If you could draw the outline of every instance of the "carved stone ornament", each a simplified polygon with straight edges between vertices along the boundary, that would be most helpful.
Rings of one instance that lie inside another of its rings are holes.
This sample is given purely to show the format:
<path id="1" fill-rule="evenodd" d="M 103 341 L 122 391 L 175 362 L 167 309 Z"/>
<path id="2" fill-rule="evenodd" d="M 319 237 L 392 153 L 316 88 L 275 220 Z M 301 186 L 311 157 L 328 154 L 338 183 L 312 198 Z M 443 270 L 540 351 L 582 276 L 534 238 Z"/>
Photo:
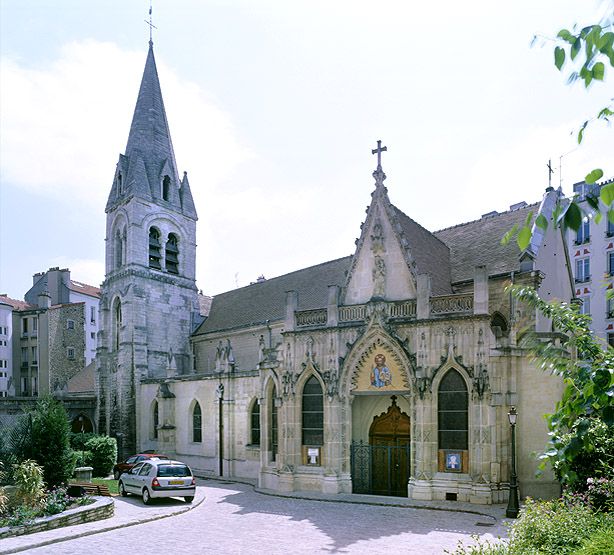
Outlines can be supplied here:
<path id="1" fill-rule="evenodd" d="M 290 395 L 295 396 L 295 386 L 298 378 L 299 377 L 290 370 L 285 370 L 281 377 L 282 389 L 282 393 L 283 397 L 289 397 Z"/>
<path id="2" fill-rule="evenodd" d="M 488 376 L 488 369 L 484 360 L 485 356 L 484 351 L 484 333 L 481 327 L 478 336 L 478 346 L 476 354 L 476 363 L 475 374 L 473 378 L 473 390 L 477 393 L 478 399 L 482 399 L 484 397 L 484 393 L 488 388 L 489 383 Z"/>
<path id="3" fill-rule="evenodd" d="M 424 376 L 415 378 L 415 387 L 418 393 L 420 399 L 423 400 L 426 396 L 428 397 L 431 393 L 431 378 Z"/>

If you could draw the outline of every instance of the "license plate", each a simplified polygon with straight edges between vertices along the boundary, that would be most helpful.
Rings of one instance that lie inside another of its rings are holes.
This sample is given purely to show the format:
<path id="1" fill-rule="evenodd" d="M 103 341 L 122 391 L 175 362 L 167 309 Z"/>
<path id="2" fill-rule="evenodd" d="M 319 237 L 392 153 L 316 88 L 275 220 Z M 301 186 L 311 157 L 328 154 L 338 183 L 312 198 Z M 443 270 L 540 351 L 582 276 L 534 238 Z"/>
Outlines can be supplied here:
<path id="1" fill-rule="evenodd" d="M 171 485 L 183 485 L 183 480 L 170 480 L 169 483 Z"/>

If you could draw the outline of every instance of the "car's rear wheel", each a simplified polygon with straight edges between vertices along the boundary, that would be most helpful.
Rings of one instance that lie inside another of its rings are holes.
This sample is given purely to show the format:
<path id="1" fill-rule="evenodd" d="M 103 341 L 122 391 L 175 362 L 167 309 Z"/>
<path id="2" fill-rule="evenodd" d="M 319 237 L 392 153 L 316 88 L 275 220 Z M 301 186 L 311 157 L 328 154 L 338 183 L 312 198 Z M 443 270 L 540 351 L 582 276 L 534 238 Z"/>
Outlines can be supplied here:
<path id="1" fill-rule="evenodd" d="M 119 470 L 114 470 L 114 478 L 115 480 L 119 480 L 120 474 Z"/>
<path id="2" fill-rule="evenodd" d="M 144 488 L 142 492 L 142 498 L 143 502 L 145 505 L 149 505 L 151 502 L 151 498 L 149 490 L 146 488 Z"/>
<path id="3" fill-rule="evenodd" d="M 184 498 L 185 502 L 189 504 L 190 502 L 191 504 L 194 499 L 194 496 L 185 496 Z"/>
<path id="4" fill-rule="evenodd" d="M 122 497 L 127 497 L 128 495 L 128 493 L 125 488 L 123 482 L 120 481 L 118 485 L 119 492 Z"/>

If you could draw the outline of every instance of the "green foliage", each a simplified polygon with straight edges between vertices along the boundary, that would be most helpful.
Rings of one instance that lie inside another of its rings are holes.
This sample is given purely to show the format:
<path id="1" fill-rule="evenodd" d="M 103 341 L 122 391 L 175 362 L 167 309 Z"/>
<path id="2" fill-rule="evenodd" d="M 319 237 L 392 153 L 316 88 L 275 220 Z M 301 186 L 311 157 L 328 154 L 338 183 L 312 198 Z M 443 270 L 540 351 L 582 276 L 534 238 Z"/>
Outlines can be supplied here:
<path id="1" fill-rule="evenodd" d="M 92 465 L 93 455 L 91 451 L 83 450 L 73 451 L 75 458 L 75 468 L 90 466 Z"/>
<path id="2" fill-rule="evenodd" d="M 15 465 L 14 473 L 14 480 L 16 488 L 15 497 L 15 501 L 17 504 L 32 508 L 37 507 L 44 496 L 45 486 L 43 478 L 43 468 L 32 460 L 27 460 Z"/>
<path id="3" fill-rule="evenodd" d="M 614 526 L 609 526 L 601 529 L 590 537 L 574 555 L 614 555 Z"/>
<path id="4" fill-rule="evenodd" d="M 85 444 L 85 448 L 92 453 L 92 459 L 93 475 L 103 477 L 110 474 L 117 459 L 117 446 L 116 439 L 106 436 L 96 436 L 89 439 Z"/>
<path id="5" fill-rule="evenodd" d="M 31 422 L 28 415 L 19 415 L 9 427 L 7 425 L 0 427 L 0 462 L 3 466 L 4 472 L 0 479 L 0 483 L 9 484 L 13 483 L 13 470 L 16 464 L 25 460 L 28 458 L 28 453 L 31 443 Z"/>
<path id="6" fill-rule="evenodd" d="M 93 432 L 83 433 L 79 433 L 71 432 L 70 439 L 70 444 L 71 448 L 77 451 L 84 451 L 86 443 L 91 439 L 99 436 Z"/>
<path id="7" fill-rule="evenodd" d="M 509 550 L 506 542 L 498 542 L 487 540 L 482 540 L 479 535 L 472 535 L 473 544 L 465 545 L 463 541 L 459 541 L 457 548 L 453 553 L 445 549 L 443 553 L 450 553 L 453 555 L 507 555 Z"/>
<path id="8" fill-rule="evenodd" d="M 10 527 L 24 525 L 32 522 L 39 514 L 39 509 L 22 505 L 15 508 L 13 511 L 0 521 L 0 525 Z"/>
<path id="9" fill-rule="evenodd" d="M 30 413 L 31 425 L 31 444 L 25 448 L 29 458 L 33 459 L 43 466 L 45 481 L 49 487 L 65 484 L 72 475 L 74 470 L 74 456 L 69 444 L 70 428 L 67 414 L 63 405 L 51 396 L 41 398 L 38 402 L 35 409 Z"/>
<path id="10" fill-rule="evenodd" d="M 509 540 L 509 554 L 532 553 L 559 555 L 572 553 L 576 550 L 595 533 L 614 522 L 611 516 L 595 513 L 589 508 L 581 504 L 570 504 L 562 500 L 543 501 L 539 502 L 527 499 L 519 518 L 510 529 Z"/>
<path id="11" fill-rule="evenodd" d="M 526 343 L 540 367 L 562 377 L 564 384 L 564 389 L 561 401 L 557 403 L 554 413 L 546 416 L 550 433 L 549 449 L 540 458 L 545 462 L 550 462 L 564 484 L 574 485 L 578 480 L 576 461 L 594 451 L 595 431 L 601 426 L 595 422 L 602 422 L 608 429 L 608 437 L 612 434 L 611 428 L 614 424 L 614 349 L 608 348 L 597 340 L 589 330 L 590 317 L 579 313 L 577 306 L 556 302 L 548 303 L 540 299 L 536 291 L 531 287 L 513 286 L 509 288 L 515 297 L 525 302 L 553 321 L 553 328 L 565 334 L 559 345 L 554 342 L 541 342 L 537 337 L 530 335 L 526 337 Z M 596 476 L 591 471 L 582 474 Z"/>

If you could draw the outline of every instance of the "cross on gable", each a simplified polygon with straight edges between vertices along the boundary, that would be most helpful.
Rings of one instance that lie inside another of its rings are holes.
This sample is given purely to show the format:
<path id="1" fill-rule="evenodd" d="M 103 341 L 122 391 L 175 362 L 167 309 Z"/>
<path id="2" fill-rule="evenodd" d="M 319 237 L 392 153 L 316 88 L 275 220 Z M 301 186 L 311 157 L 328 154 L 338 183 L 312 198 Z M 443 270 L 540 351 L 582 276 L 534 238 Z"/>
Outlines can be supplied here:
<path id="1" fill-rule="evenodd" d="M 387 151 L 387 147 L 385 146 L 381 147 L 381 140 L 377 140 L 377 148 L 372 150 L 372 154 L 376 154 L 377 152 L 378 162 L 378 166 L 377 164 L 378 169 L 381 169 L 381 153 Z"/>

